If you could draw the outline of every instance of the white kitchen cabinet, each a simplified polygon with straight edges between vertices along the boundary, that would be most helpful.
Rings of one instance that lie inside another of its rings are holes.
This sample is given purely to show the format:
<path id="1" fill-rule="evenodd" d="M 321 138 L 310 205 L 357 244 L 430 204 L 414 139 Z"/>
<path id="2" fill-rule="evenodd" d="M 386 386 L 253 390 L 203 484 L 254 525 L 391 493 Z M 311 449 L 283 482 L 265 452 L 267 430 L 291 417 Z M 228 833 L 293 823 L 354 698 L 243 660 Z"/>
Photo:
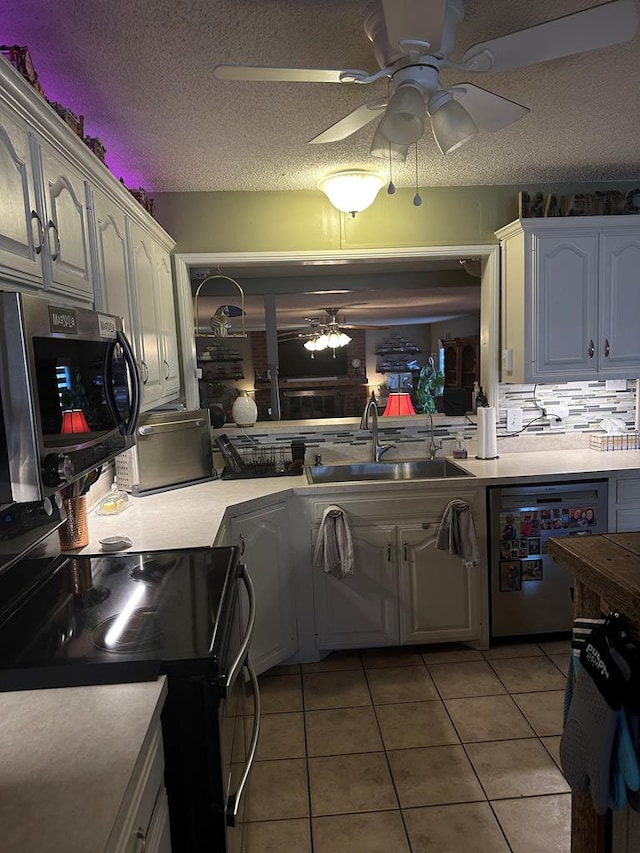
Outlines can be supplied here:
<path id="1" fill-rule="evenodd" d="M 317 569 L 313 570 L 317 649 L 339 649 L 398 645 L 397 567 L 395 530 L 393 525 L 379 525 L 351 526 L 356 568 L 356 573 L 339 578 Z M 314 543 L 319 529 L 315 528 Z"/>
<path id="2" fill-rule="evenodd" d="M 89 189 L 95 239 L 94 248 L 94 265 L 98 276 L 99 292 L 96 297 L 96 303 L 102 311 L 123 317 L 125 334 L 132 338 L 134 316 L 126 222 L 127 218 L 124 212 L 111 198 L 96 188 Z"/>
<path id="3" fill-rule="evenodd" d="M 159 720 L 150 732 L 145 745 L 136 763 L 136 767 L 107 847 L 105 853 L 171 853 L 170 829 L 167 796 L 164 784 L 164 757 L 161 726 Z"/>
<path id="4" fill-rule="evenodd" d="M 240 515 L 232 516 L 229 522 L 229 540 L 241 546 L 241 561 L 245 563 L 254 586 L 256 598 L 256 619 L 251 651 L 254 666 L 258 674 L 282 662 L 294 654 L 297 649 L 297 637 L 294 575 L 289 546 L 289 515 L 287 502 L 279 502 L 270 506 Z M 242 602 L 245 618 L 247 611 L 247 603 L 243 596 Z"/>
<path id="5" fill-rule="evenodd" d="M 502 329 L 503 351 L 513 351 L 512 368 L 503 360 L 502 380 L 510 383 L 557 382 L 610 378 L 633 378 L 640 372 L 640 339 L 635 331 L 635 319 L 640 311 L 640 290 L 637 286 L 637 269 L 640 262 L 640 225 L 634 216 L 561 218 L 518 220 L 497 232 L 502 251 Z"/>
<path id="6" fill-rule="evenodd" d="M 355 573 L 339 579 L 315 569 L 313 575 L 317 649 L 334 649 L 419 643 L 474 641 L 486 645 L 488 637 L 484 490 L 450 482 L 427 483 L 410 498 L 405 494 L 388 493 L 383 500 L 375 489 L 355 499 L 337 495 L 311 499 L 312 548 L 316 541 L 323 512 L 328 504 L 337 504 L 346 514 L 354 543 Z M 435 548 L 436 535 L 446 506 L 456 497 L 470 503 L 476 525 L 481 565 L 466 569 L 460 558 Z"/>
<path id="7" fill-rule="evenodd" d="M 0 194 L 0 273 L 5 277 L 9 277 L 38 286 L 44 286 L 40 252 L 43 235 L 36 214 L 35 182 L 29 126 L 0 100 L 0 174 L 2 178 L 2 190 Z"/>
<path id="8" fill-rule="evenodd" d="M 42 253 L 45 266 L 45 278 L 51 290 L 78 297 L 93 303 L 94 293 L 90 254 L 88 220 L 84 176 L 62 153 L 42 141 L 39 145 L 44 193 L 43 218 L 46 239 L 46 243 Z"/>
<path id="9" fill-rule="evenodd" d="M 134 318 L 133 331 L 134 345 L 142 383 L 142 409 L 145 410 L 175 398 L 179 391 L 177 332 L 169 254 L 148 232 L 135 222 L 129 222 L 129 236 L 132 291 L 134 295 Z"/>
<path id="10" fill-rule="evenodd" d="M 0 195 L 0 268 L 4 276 L 16 281 L 91 302 L 93 298 L 93 282 L 90 258 L 88 225 L 83 174 L 59 151 L 38 137 L 24 120 L 0 100 L 0 174 L 2 178 L 2 191 Z"/>
<path id="11" fill-rule="evenodd" d="M 457 642 L 477 639 L 480 633 L 479 582 L 479 567 L 466 568 L 460 558 L 435 548 L 439 517 L 429 522 L 399 527 L 399 559 L 400 643 Z"/>
<path id="12" fill-rule="evenodd" d="M 608 492 L 609 498 L 609 531 L 617 533 L 640 531 L 640 478 L 636 472 L 631 472 L 610 476 Z"/>

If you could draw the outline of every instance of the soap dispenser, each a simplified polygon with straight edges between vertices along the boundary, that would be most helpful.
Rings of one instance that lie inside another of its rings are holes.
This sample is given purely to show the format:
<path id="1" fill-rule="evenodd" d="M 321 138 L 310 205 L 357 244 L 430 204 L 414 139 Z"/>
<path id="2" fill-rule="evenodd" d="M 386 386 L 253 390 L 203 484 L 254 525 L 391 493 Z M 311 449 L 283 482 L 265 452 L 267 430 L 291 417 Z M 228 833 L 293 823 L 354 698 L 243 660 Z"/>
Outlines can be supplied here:
<path id="1" fill-rule="evenodd" d="M 456 442 L 453 451 L 453 458 L 460 459 L 465 459 L 468 455 L 466 446 L 463 437 L 462 433 L 458 433 L 456 437 Z"/>

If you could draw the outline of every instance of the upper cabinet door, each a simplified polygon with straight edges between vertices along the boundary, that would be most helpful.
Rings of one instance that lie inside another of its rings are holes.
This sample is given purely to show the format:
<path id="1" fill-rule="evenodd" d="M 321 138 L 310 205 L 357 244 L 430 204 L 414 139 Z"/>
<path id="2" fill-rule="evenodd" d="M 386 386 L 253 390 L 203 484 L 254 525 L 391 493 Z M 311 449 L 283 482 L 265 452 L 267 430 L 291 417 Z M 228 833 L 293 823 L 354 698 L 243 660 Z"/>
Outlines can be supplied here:
<path id="1" fill-rule="evenodd" d="M 12 112 L 0 102 L 0 173 L 2 180 L 0 195 L 0 271 L 9 277 L 43 286 L 41 254 L 43 238 L 42 224 L 35 209 L 34 173 L 32 163 L 29 129 L 21 120 L 13 117 Z"/>
<path id="2" fill-rule="evenodd" d="M 50 269 L 51 289 L 81 297 L 93 302 L 93 280 L 91 270 L 87 214 L 84 179 L 80 172 L 53 148 L 43 144 L 40 149 L 45 200 L 46 219 L 45 228 L 48 244 L 47 257 Z"/>
<path id="3" fill-rule="evenodd" d="M 156 245 L 156 277 L 160 346 L 163 374 L 163 396 L 180 391 L 180 377 L 178 359 L 177 327 L 170 256 L 168 252 L 163 251 Z"/>
<path id="4" fill-rule="evenodd" d="M 640 315 L 640 235 L 617 234 L 602 233 L 600 240 L 600 307 L 601 323 L 599 347 L 599 368 L 601 373 L 609 374 L 613 377 L 631 375 L 628 370 L 637 371 L 640 364 L 640 335 L 638 331 L 638 319 Z"/>
<path id="5" fill-rule="evenodd" d="M 95 264 L 100 293 L 100 308 L 106 312 L 123 318 L 125 334 L 132 340 L 133 320 L 133 312 L 131 290 L 129 278 L 128 246 L 126 228 L 126 217 L 123 211 L 100 191 L 94 188 L 92 194 L 95 234 Z"/>
<path id="6" fill-rule="evenodd" d="M 130 223 L 132 279 L 136 295 L 136 350 L 143 387 L 142 404 L 144 408 L 148 408 L 162 397 L 163 383 L 162 378 L 160 349 L 158 336 L 159 316 L 156 300 L 154 240 L 146 232 L 134 223 Z"/>
<path id="7" fill-rule="evenodd" d="M 562 381 L 566 375 L 588 378 L 597 373 L 598 367 L 598 235 L 596 231 L 582 235 L 558 235 L 548 234 L 534 235 L 531 282 L 533 311 L 532 316 L 532 377 L 533 381 Z"/>

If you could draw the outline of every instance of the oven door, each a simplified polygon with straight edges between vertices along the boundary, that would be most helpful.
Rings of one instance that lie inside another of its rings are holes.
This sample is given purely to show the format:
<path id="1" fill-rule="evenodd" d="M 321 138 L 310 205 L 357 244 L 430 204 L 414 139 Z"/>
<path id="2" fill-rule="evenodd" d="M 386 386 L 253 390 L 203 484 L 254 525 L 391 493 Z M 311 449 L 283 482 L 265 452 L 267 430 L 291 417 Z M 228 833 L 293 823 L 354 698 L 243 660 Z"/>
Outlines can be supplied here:
<path id="1" fill-rule="evenodd" d="M 255 593 L 245 566 L 240 566 L 239 576 L 246 586 L 249 599 L 249 615 L 237 656 L 230 670 L 227 685 L 227 696 L 221 712 L 223 775 L 226 786 L 225 794 L 227 831 L 226 836 L 226 853 L 234 853 L 243 849 L 244 831 L 249 793 L 249 776 L 256 754 L 260 724 L 260 696 L 258 682 L 249 651 L 255 623 Z M 238 622 L 240 617 L 240 609 L 238 608 Z"/>

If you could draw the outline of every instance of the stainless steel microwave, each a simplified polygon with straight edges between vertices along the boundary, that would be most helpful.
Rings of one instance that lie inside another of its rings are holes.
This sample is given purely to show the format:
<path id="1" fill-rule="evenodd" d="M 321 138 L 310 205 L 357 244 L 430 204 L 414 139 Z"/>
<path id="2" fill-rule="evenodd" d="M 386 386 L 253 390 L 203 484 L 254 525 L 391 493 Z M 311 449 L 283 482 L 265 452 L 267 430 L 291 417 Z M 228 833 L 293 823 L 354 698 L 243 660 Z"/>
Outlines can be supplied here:
<path id="1" fill-rule="evenodd" d="M 57 305 L 42 297 L 0 290 L 0 504 L 40 501 L 116 456 L 133 445 L 140 400 L 140 382 L 131 346 L 123 333 L 121 318 L 81 308 Z"/>

